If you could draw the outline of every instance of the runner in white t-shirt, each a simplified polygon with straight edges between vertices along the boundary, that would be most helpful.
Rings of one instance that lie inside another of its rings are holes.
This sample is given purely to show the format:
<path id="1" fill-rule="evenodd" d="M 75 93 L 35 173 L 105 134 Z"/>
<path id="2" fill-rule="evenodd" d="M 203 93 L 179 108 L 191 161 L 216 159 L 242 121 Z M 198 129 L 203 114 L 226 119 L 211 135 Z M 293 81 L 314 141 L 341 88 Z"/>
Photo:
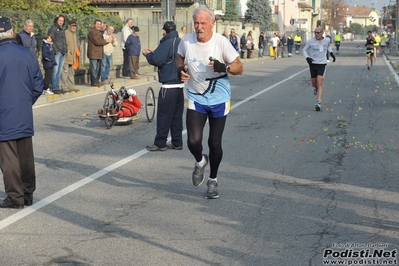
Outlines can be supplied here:
<path id="1" fill-rule="evenodd" d="M 278 34 L 274 33 L 274 36 L 271 38 L 273 50 L 274 50 L 275 59 L 273 60 L 276 60 L 277 59 L 278 47 L 280 40 L 280 38 L 276 35 Z"/>
<path id="2" fill-rule="evenodd" d="M 221 142 L 227 116 L 230 109 L 230 104 L 231 92 L 228 74 L 239 75 L 243 73 L 243 65 L 239 60 L 239 56 L 237 52 L 227 39 L 220 34 L 212 32 L 215 22 L 215 16 L 213 11 L 205 6 L 200 6 L 193 11 L 193 17 L 195 32 L 185 35 L 179 44 L 177 62 L 178 74 L 182 81 L 186 83 L 186 93 L 188 99 L 186 121 L 188 139 L 187 144 L 188 148 L 195 158 L 195 167 L 192 176 L 192 181 L 195 186 L 201 185 L 204 180 L 204 172 L 205 168 L 208 163 L 208 155 L 203 154 L 202 137 L 206 121 L 209 120 L 209 140 L 208 138 L 209 152 L 210 174 L 207 183 L 208 188 L 206 198 L 213 199 L 220 197 L 217 190 L 218 185 L 217 180 L 217 172 L 222 159 L 223 152 Z"/>
<path id="3" fill-rule="evenodd" d="M 303 56 L 305 57 L 309 65 L 310 72 L 312 85 L 314 88 L 314 95 L 316 95 L 317 99 L 315 106 L 315 111 L 321 111 L 321 106 L 322 96 L 324 91 L 323 86 L 323 82 L 326 70 L 327 60 L 326 54 L 329 53 L 333 59 L 333 62 L 337 61 L 333 52 L 330 43 L 330 38 L 323 38 L 323 28 L 317 27 L 314 32 L 315 37 L 309 39 L 302 51 Z M 309 49 L 309 54 L 307 53 Z"/>

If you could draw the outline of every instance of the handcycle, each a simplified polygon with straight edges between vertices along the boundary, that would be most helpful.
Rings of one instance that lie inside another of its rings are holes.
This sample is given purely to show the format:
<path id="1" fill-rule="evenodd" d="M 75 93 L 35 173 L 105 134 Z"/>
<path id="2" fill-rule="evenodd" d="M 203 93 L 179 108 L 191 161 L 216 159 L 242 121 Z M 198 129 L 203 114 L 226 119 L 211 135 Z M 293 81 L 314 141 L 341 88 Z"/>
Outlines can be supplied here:
<path id="1" fill-rule="evenodd" d="M 154 118 L 156 105 L 155 104 L 155 97 L 154 90 L 150 87 L 147 88 L 145 96 L 145 100 L 140 109 L 135 115 L 131 117 L 127 117 L 117 118 L 118 114 L 116 113 L 121 109 L 121 105 L 124 99 L 127 95 L 127 90 L 123 85 L 117 92 L 114 88 L 113 82 L 110 86 L 110 90 L 106 94 L 103 106 L 103 114 L 99 114 L 100 119 L 104 120 L 105 124 L 108 129 L 112 128 L 115 122 L 129 122 L 134 120 L 138 120 L 141 116 L 142 113 L 145 109 L 145 112 L 148 122 L 152 122 Z M 111 110 L 115 110 L 117 112 L 112 114 Z"/>

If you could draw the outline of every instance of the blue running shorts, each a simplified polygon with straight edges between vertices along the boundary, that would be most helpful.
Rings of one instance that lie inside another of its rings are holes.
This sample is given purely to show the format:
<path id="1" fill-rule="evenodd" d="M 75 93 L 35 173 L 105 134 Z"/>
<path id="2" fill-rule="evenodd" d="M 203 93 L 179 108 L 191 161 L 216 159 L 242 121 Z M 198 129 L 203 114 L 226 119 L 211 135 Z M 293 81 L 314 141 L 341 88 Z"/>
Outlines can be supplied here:
<path id="1" fill-rule="evenodd" d="M 197 102 L 190 100 L 188 100 L 187 105 L 187 109 L 194 110 L 200 113 L 207 114 L 209 117 L 214 118 L 218 118 L 226 116 L 230 111 L 231 105 L 230 100 L 226 102 L 220 104 L 212 105 L 202 105 Z"/>

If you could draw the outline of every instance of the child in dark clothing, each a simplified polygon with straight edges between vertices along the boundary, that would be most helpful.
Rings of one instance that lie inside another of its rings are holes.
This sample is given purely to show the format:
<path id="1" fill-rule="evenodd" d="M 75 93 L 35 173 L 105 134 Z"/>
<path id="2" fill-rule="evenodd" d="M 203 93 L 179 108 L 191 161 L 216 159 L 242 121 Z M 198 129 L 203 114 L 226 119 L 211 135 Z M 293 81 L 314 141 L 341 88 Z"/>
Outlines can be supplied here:
<path id="1" fill-rule="evenodd" d="M 50 34 L 46 34 L 43 39 L 42 52 L 42 59 L 43 67 L 45 71 L 44 83 L 44 87 L 45 89 L 43 93 L 46 95 L 50 95 L 55 94 L 50 90 L 49 86 L 51 82 L 53 68 L 56 64 L 54 52 L 52 46 L 52 37 Z"/>

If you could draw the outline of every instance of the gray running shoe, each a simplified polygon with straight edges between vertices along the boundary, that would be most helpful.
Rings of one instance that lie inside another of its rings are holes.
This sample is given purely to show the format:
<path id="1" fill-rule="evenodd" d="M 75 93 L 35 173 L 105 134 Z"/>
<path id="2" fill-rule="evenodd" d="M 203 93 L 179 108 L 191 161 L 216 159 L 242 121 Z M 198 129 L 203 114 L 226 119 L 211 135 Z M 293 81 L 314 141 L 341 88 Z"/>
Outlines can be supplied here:
<path id="1" fill-rule="evenodd" d="M 206 162 L 205 163 L 202 167 L 196 166 L 195 167 L 195 168 L 192 175 L 192 181 L 194 186 L 199 186 L 203 183 L 204 179 L 204 172 L 206 165 L 207 167 L 208 161 L 208 156 L 205 154 L 203 154 L 204 157 Z"/>
<path id="2" fill-rule="evenodd" d="M 218 183 L 216 181 L 209 179 L 208 178 L 207 185 L 208 189 L 207 190 L 206 197 L 204 198 L 209 199 L 215 199 L 219 198 L 219 195 L 217 190 L 218 186 Z"/>
<path id="3" fill-rule="evenodd" d="M 317 95 L 318 89 L 317 87 L 314 87 L 314 91 L 313 89 L 314 95 Z"/>

